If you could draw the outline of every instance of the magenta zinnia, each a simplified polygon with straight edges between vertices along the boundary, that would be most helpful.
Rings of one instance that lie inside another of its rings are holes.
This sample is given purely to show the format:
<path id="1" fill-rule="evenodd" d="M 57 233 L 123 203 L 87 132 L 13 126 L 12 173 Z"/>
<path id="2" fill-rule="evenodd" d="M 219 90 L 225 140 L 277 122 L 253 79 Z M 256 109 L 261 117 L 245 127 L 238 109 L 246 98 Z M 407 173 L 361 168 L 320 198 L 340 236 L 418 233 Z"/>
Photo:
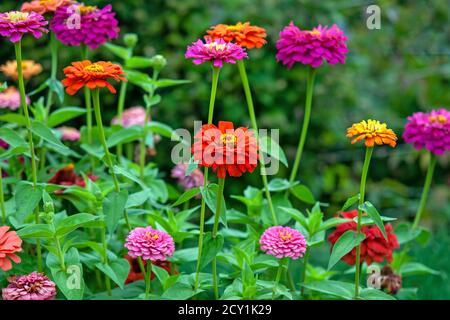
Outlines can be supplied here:
<path id="1" fill-rule="evenodd" d="M 172 169 L 171 173 L 171 177 L 178 179 L 178 184 L 186 190 L 202 186 L 204 185 L 204 175 L 200 169 L 195 169 L 188 175 L 186 175 L 189 165 L 184 163 L 179 163 Z"/>
<path id="2" fill-rule="evenodd" d="M 24 34 L 30 33 L 36 38 L 40 38 L 43 34 L 49 32 L 45 27 L 48 23 L 43 16 L 37 13 L 33 12 L 10 11 L 5 13 L 0 13 L 0 34 L 1 36 L 9 38 L 10 41 L 14 43 L 19 42 Z"/>
<path id="3" fill-rule="evenodd" d="M 237 60 L 241 60 L 247 57 L 247 53 L 243 48 L 236 44 L 232 43 L 227 43 L 222 39 L 215 40 L 206 40 L 206 43 L 201 40 L 195 42 L 188 46 L 187 50 L 185 54 L 185 58 L 189 59 L 193 59 L 193 64 L 201 64 L 208 61 L 212 63 L 214 67 L 221 68 L 223 65 L 223 63 L 228 63 L 235 64 Z"/>
<path id="4" fill-rule="evenodd" d="M 8 279 L 9 284 L 6 288 L 2 289 L 2 298 L 5 300 L 53 300 L 56 295 L 56 290 L 55 283 L 53 282 L 47 277 L 43 273 L 33 272 L 31 274 L 22 276 L 13 276 Z"/>
<path id="5" fill-rule="evenodd" d="M 403 136 L 404 140 L 408 143 L 413 144 L 416 149 L 421 149 L 425 148 L 436 155 L 441 155 L 450 149 L 450 113 L 447 109 L 443 109 L 433 110 L 428 113 L 418 112 L 409 117 L 405 129 Z"/>
<path id="6" fill-rule="evenodd" d="M 341 29 L 336 24 L 330 28 L 319 25 L 312 30 L 302 30 L 296 26 L 292 22 L 280 32 L 280 38 L 276 45 L 278 52 L 276 56 L 278 62 L 279 60 L 290 69 L 297 62 L 316 68 L 322 65 L 324 59 L 330 64 L 335 64 L 339 63 L 344 64 L 348 50 L 346 43 L 347 39 Z"/>
<path id="7" fill-rule="evenodd" d="M 126 240 L 125 246 L 128 250 L 128 255 L 133 258 L 142 257 L 143 260 L 160 261 L 166 261 L 168 257 L 172 256 L 175 249 L 174 241 L 172 237 L 164 231 L 156 230 L 151 227 L 141 228 L 143 227 L 138 227 L 130 232 Z"/>
<path id="8" fill-rule="evenodd" d="M 283 258 L 288 257 L 293 259 L 297 259 L 303 256 L 306 250 L 307 245 L 304 236 L 298 231 L 294 229 L 287 227 L 279 226 L 275 226 L 267 229 L 263 234 L 260 239 L 261 250 L 268 254 L 276 257 L 277 258 Z"/>
<path id="9" fill-rule="evenodd" d="M 96 48 L 110 40 L 118 37 L 120 29 L 111 5 L 107 5 L 102 9 L 92 6 L 87 6 L 80 4 L 75 4 L 67 6 L 59 7 L 56 11 L 51 23 L 50 29 L 56 34 L 57 39 L 66 45 L 73 46 L 79 46 L 83 43 L 92 49 Z"/>

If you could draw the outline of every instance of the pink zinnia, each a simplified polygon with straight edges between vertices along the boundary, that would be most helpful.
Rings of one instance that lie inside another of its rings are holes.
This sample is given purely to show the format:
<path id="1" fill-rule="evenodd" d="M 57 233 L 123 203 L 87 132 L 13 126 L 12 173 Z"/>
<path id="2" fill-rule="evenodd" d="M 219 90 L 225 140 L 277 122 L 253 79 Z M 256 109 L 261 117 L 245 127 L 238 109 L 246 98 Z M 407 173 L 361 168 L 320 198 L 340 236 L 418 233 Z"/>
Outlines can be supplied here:
<path id="1" fill-rule="evenodd" d="M 301 30 L 292 22 L 280 32 L 280 38 L 276 45 L 278 52 L 276 56 L 278 62 L 279 60 L 290 69 L 297 62 L 316 68 L 322 65 L 324 59 L 330 64 L 335 64 L 339 63 L 344 64 L 348 50 L 346 43 L 347 39 L 342 31 L 337 25 L 333 25 L 331 28 L 319 26 L 310 31 L 305 30 Z"/>
<path id="2" fill-rule="evenodd" d="M 178 179 L 178 184 L 186 190 L 198 187 L 203 186 L 204 182 L 204 176 L 201 170 L 197 169 L 193 170 L 190 175 L 185 175 L 189 165 L 183 163 L 179 163 L 172 169 L 171 173 L 171 177 Z"/>
<path id="3" fill-rule="evenodd" d="M 4 109 L 7 108 L 11 110 L 15 110 L 19 108 L 21 104 L 21 100 L 19 91 L 14 87 L 8 87 L 7 89 L 2 92 L 0 92 L 0 109 Z M 30 102 L 29 98 L 27 96 L 26 99 L 27 104 L 31 103 Z"/>
<path id="4" fill-rule="evenodd" d="M 107 5 L 102 9 L 92 6 L 87 6 L 80 4 L 75 4 L 67 6 L 59 7 L 56 11 L 51 23 L 50 29 L 56 34 L 57 39 L 67 46 L 79 46 L 83 43 L 92 49 L 97 48 L 110 40 L 118 37 L 120 30 L 111 5 Z"/>
<path id="5" fill-rule="evenodd" d="M 437 110 L 433 110 L 428 113 L 418 112 L 409 117 L 405 129 L 403 136 L 404 140 L 408 143 L 413 144 L 416 149 L 420 149 L 424 148 L 437 155 L 441 155 L 450 149 L 450 112 L 444 108 Z"/>
<path id="6" fill-rule="evenodd" d="M 61 135 L 61 139 L 64 141 L 78 141 L 80 138 L 80 131 L 75 128 L 63 126 L 57 129 L 60 133 Z"/>
<path id="7" fill-rule="evenodd" d="M 21 263 L 21 258 L 15 254 L 22 251 L 22 241 L 15 231 L 8 231 L 9 227 L 3 225 L 0 229 L 0 269 L 4 271 L 8 271 L 12 269 L 12 265 L 11 261 L 17 263 Z"/>
<path id="8" fill-rule="evenodd" d="M 48 23 L 43 16 L 37 13 L 33 12 L 10 11 L 5 13 L 0 13 L 0 35 L 9 38 L 10 41 L 14 43 L 19 42 L 22 38 L 23 34 L 27 33 L 31 33 L 35 38 L 40 38 L 43 34 L 49 32 L 45 27 Z"/>
<path id="9" fill-rule="evenodd" d="M 15 276 L 8 278 L 9 286 L 8 284 L 7 288 L 2 289 L 2 298 L 5 300 L 53 300 L 56 295 L 56 287 L 54 282 L 53 282 L 47 277 L 43 273 L 33 272 L 31 274 L 22 276 Z"/>
<path id="10" fill-rule="evenodd" d="M 220 68 L 223 66 L 223 63 L 228 63 L 235 64 L 237 60 L 241 60 L 247 57 L 247 53 L 243 48 L 236 44 L 232 43 L 227 43 L 222 39 L 213 40 L 209 39 L 204 43 L 201 39 L 189 45 L 185 54 L 185 58 L 189 59 L 193 59 L 193 64 L 201 64 L 208 61 L 212 62 L 213 66 Z"/>
<path id="11" fill-rule="evenodd" d="M 146 112 L 144 108 L 140 106 L 136 106 L 130 108 L 123 111 L 122 115 L 122 119 L 121 123 L 122 127 L 127 128 L 133 126 L 139 126 L 143 127 L 145 122 Z M 118 117 L 114 117 L 111 122 L 112 124 L 116 125 L 120 124 L 119 118 Z"/>
<path id="12" fill-rule="evenodd" d="M 173 254 L 175 247 L 173 238 L 164 231 L 156 230 L 151 227 L 141 228 L 143 227 L 138 227 L 130 232 L 126 240 L 125 247 L 129 250 L 127 254 L 133 258 L 142 257 L 143 260 L 160 261 L 164 261 Z"/>
<path id="13" fill-rule="evenodd" d="M 294 229 L 288 227 L 278 226 L 267 228 L 260 239 L 261 250 L 268 254 L 276 257 L 277 258 L 283 258 L 288 257 L 294 259 L 294 260 L 302 257 L 306 250 L 307 243 L 303 235 L 298 231 Z"/>

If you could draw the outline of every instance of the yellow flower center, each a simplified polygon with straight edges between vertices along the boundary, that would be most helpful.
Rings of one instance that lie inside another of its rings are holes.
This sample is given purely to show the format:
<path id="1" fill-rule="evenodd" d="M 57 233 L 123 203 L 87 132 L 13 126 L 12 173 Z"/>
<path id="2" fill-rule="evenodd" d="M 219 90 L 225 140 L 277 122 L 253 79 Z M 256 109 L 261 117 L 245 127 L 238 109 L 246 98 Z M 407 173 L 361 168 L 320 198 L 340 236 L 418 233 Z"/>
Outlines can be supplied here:
<path id="1" fill-rule="evenodd" d="M 67 165 L 62 169 L 67 172 L 68 171 L 70 171 L 74 170 L 74 163 L 73 165 L 72 163 Z"/>
<path id="2" fill-rule="evenodd" d="M 311 31 L 308 32 L 312 35 L 316 35 L 315 36 L 322 34 L 321 33 L 318 29 L 314 29 Z"/>
<path id="3" fill-rule="evenodd" d="M 39 3 L 40 5 L 44 5 L 49 3 L 53 1 L 54 0 L 40 0 Z"/>
<path id="4" fill-rule="evenodd" d="M 231 134 L 221 134 L 221 140 L 223 143 L 224 144 L 236 144 L 237 140 L 237 137 L 235 135 Z"/>
<path id="5" fill-rule="evenodd" d="M 242 24 L 235 24 L 237 25 L 233 25 L 227 26 L 227 30 L 232 31 L 241 31 L 244 27 L 244 25 Z"/>
<path id="6" fill-rule="evenodd" d="M 282 231 L 279 233 L 279 237 L 284 241 L 291 240 L 292 238 L 292 234 L 290 232 L 286 231 Z"/>
<path id="7" fill-rule="evenodd" d="M 431 116 L 429 117 L 429 121 L 430 123 L 434 123 L 438 122 L 441 123 L 445 123 L 447 122 L 447 118 L 446 117 L 442 115 L 437 115 L 439 116 Z"/>
<path id="8" fill-rule="evenodd" d="M 28 12 L 12 11 L 13 12 L 9 12 L 5 15 L 7 15 L 7 19 L 12 22 L 17 22 L 26 20 L 28 18 L 29 14 Z"/>
<path id="9" fill-rule="evenodd" d="M 152 239 L 157 240 L 159 239 L 159 235 L 157 234 L 155 234 L 151 232 L 146 232 L 145 235 L 147 238 L 151 238 Z"/>
<path id="10" fill-rule="evenodd" d="M 94 6 L 90 6 L 80 5 L 78 8 L 80 12 L 80 14 L 84 15 L 92 12 L 96 10 L 98 8 Z"/>
<path id="11" fill-rule="evenodd" d="M 209 48 L 209 49 L 213 49 L 213 48 L 217 50 L 217 51 L 224 50 L 226 46 L 226 44 L 220 44 L 216 42 L 212 42 L 205 45 L 205 46 Z"/>
<path id="12" fill-rule="evenodd" d="M 84 70 L 90 72 L 99 73 L 104 72 L 104 70 L 103 66 L 100 65 L 95 63 L 85 67 Z"/>

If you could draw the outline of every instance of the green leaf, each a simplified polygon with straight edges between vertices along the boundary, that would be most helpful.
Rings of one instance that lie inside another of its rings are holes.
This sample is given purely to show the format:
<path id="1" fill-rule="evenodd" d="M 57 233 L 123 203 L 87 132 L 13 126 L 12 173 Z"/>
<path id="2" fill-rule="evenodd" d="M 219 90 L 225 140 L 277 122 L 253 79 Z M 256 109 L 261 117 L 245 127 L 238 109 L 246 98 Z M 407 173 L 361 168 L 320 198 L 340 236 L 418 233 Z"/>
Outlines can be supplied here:
<path id="1" fill-rule="evenodd" d="M 26 126 L 27 121 L 25 117 L 23 115 L 15 113 L 10 113 L 6 114 L 0 115 L 0 121 L 8 122 L 9 123 L 13 123 L 22 126 Z"/>
<path id="2" fill-rule="evenodd" d="M 23 145 L 25 146 L 13 147 L 9 148 L 7 151 L 3 152 L 0 156 L 0 160 L 6 160 L 12 157 L 23 154 L 29 156 L 29 148 L 27 145 Z"/>
<path id="3" fill-rule="evenodd" d="M 287 159 L 285 154 L 283 150 L 278 143 L 271 138 L 272 137 L 264 136 L 260 136 L 259 138 L 259 142 L 260 152 L 264 154 L 266 154 L 272 157 L 272 158 L 281 162 L 287 167 L 289 167 Z"/>
<path id="4" fill-rule="evenodd" d="M 97 263 L 95 266 L 106 275 L 113 281 L 122 289 L 123 289 L 128 275 L 130 270 L 130 266 L 129 262 L 125 259 L 121 258 L 117 258 L 109 262 L 109 264 L 101 263 Z"/>
<path id="5" fill-rule="evenodd" d="M 128 194 L 127 190 L 121 190 L 120 192 L 112 191 L 104 198 L 103 203 L 103 214 L 104 212 L 106 226 L 110 234 L 113 234 L 115 231 L 121 218 L 122 218 L 124 214 L 125 208 L 128 198 Z"/>
<path id="6" fill-rule="evenodd" d="M 116 174 L 121 175 L 127 178 L 141 186 L 144 190 L 148 189 L 146 185 L 133 173 L 126 169 L 120 166 L 116 165 L 113 168 L 113 170 Z"/>
<path id="7" fill-rule="evenodd" d="M 92 222 L 97 220 L 98 216 L 86 213 L 78 213 L 73 215 L 66 217 L 62 219 L 56 223 L 56 235 L 59 237 L 63 236 L 77 229 L 87 225 Z"/>
<path id="8" fill-rule="evenodd" d="M 281 210 L 287 213 L 295 220 L 307 230 L 309 229 L 309 226 L 307 218 L 305 217 L 303 213 L 296 209 L 292 208 L 284 207 L 280 207 Z"/>
<path id="9" fill-rule="evenodd" d="M 125 68 L 135 69 L 151 68 L 154 64 L 154 60 L 151 58 L 139 56 L 134 56 L 126 60 Z"/>
<path id="10" fill-rule="evenodd" d="M 316 202 L 314 196 L 310 190 L 309 188 L 304 185 L 298 185 L 291 189 L 292 194 L 297 198 L 302 201 L 308 204 L 313 204 Z"/>
<path id="11" fill-rule="evenodd" d="M 126 61 L 127 60 L 132 57 L 132 50 L 128 48 L 120 46 L 110 43 L 105 43 L 103 46 L 105 47 L 115 55 L 122 59 Z"/>
<path id="12" fill-rule="evenodd" d="M 186 283 L 181 282 L 177 282 L 166 291 L 163 294 L 161 298 L 163 299 L 172 300 L 186 300 L 190 298 L 195 295 L 195 291 L 194 291 L 192 286 Z"/>
<path id="13" fill-rule="evenodd" d="M 285 179 L 276 178 L 270 181 L 268 187 L 269 187 L 269 191 L 273 192 L 277 192 L 289 189 L 296 185 L 298 183 L 290 183 L 289 181 Z"/>
<path id="14" fill-rule="evenodd" d="M 189 161 L 188 166 L 186 170 L 185 176 L 187 176 L 191 175 L 194 170 L 198 169 L 198 163 L 195 161 L 193 156 L 192 156 Z"/>
<path id="15" fill-rule="evenodd" d="M 430 268 L 420 263 L 412 262 L 407 262 L 409 263 L 404 263 L 400 268 L 400 274 L 404 277 L 410 276 L 425 275 L 429 274 L 430 275 L 439 275 L 442 273 L 438 271 Z"/>
<path id="16" fill-rule="evenodd" d="M 216 184 L 210 183 L 212 184 L 208 184 L 206 188 L 204 187 L 200 187 L 201 193 L 209 209 L 215 214 L 216 214 L 217 195 L 217 193 L 219 186 Z M 222 196 L 222 203 L 220 215 L 220 220 L 225 227 L 227 227 L 226 210 L 226 205 L 225 200 L 223 194 Z"/>
<path id="17" fill-rule="evenodd" d="M 328 267 L 328 271 L 344 256 L 348 253 L 354 248 L 362 241 L 365 239 L 365 235 L 360 233 L 358 239 L 356 234 L 353 230 L 349 230 L 340 236 L 342 237 L 337 240 L 332 249 L 330 257 Z"/>
<path id="18" fill-rule="evenodd" d="M 66 156 L 70 155 L 74 156 L 78 156 L 78 155 L 62 143 L 48 127 L 44 123 L 37 121 L 33 121 L 31 131 L 37 136 L 38 136 L 47 142 L 52 149 L 59 153 Z"/>
<path id="19" fill-rule="evenodd" d="M 357 202 L 358 202 L 360 198 L 360 194 L 358 194 L 356 195 L 351 197 L 347 199 L 340 211 L 343 212 L 347 211 L 347 210 Z"/>
<path id="20" fill-rule="evenodd" d="M 167 125 L 156 121 L 152 121 L 147 125 L 147 129 L 152 132 L 155 133 L 160 134 L 160 135 L 169 139 L 172 139 L 173 133 L 174 135 L 174 131 L 171 127 Z"/>
<path id="21" fill-rule="evenodd" d="M 191 83 L 191 81 L 189 80 L 184 80 L 166 79 L 158 79 L 155 84 L 157 88 L 162 88 L 180 85 Z"/>
<path id="22" fill-rule="evenodd" d="M 49 225 L 43 224 L 34 224 L 26 226 L 18 231 L 17 232 L 20 238 L 24 239 L 31 238 L 51 238 L 55 235 L 52 229 Z"/>
<path id="23" fill-rule="evenodd" d="M 50 78 L 50 79 L 47 80 L 48 86 L 52 92 L 56 93 L 56 94 L 60 103 L 63 103 L 64 101 L 64 87 L 60 81 L 59 80 Z"/>
<path id="24" fill-rule="evenodd" d="M 26 147 L 28 144 L 26 140 L 24 139 L 17 133 L 13 130 L 12 129 L 3 127 L 4 128 L 0 128 L 0 135 L 1 139 L 8 143 L 11 147 L 16 147 L 25 145 Z"/>
<path id="25" fill-rule="evenodd" d="M 200 189 L 198 188 L 193 188 L 184 192 L 177 200 L 173 205 L 172 203 L 172 207 L 175 207 L 180 205 L 188 201 L 196 196 L 200 193 Z"/>
<path id="26" fill-rule="evenodd" d="M 352 219 L 338 218 L 330 218 L 322 223 L 317 231 L 317 232 L 324 231 L 325 231 L 338 225 L 344 223 L 348 222 L 353 221 Z"/>
<path id="27" fill-rule="evenodd" d="M 362 289 L 359 295 L 360 298 L 366 300 L 396 300 L 394 297 L 380 290 L 375 289 L 371 288 L 366 288 Z"/>
<path id="28" fill-rule="evenodd" d="M 215 257 L 219 254 L 222 249 L 224 243 L 224 239 L 222 235 L 220 234 L 219 233 L 215 239 L 212 238 L 212 236 L 211 232 L 207 232 L 205 235 L 202 250 L 202 254 L 200 262 L 200 270 L 201 270 L 207 266 L 213 259 Z"/>
<path id="29" fill-rule="evenodd" d="M 306 284 L 302 284 L 302 286 L 309 290 L 314 291 L 348 300 L 353 299 L 354 291 L 354 284 L 345 282 L 329 280 L 323 280 L 321 281 L 317 281 Z"/>
<path id="30" fill-rule="evenodd" d="M 166 289 L 165 285 L 167 280 L 170 276 L 168 272 L 163 268 L 159 267 L 155 265 L 152 265 L 152 271 L 156 276 L 164 289 Z"/>
<path id="31" fill-rule="evenodd" d="M 125 128 L 121 129 L 113 134 L 108 138 L 107 143 L 108 147 L 111 148 L 119 144 L 122 144 L 142 139 L 143 131 L 142 127 L 138 126 L 131 126 L 133 127 Z"/>
<path id="32" fill-rule="evenodd" d="M 125 71 L 127 75 L 127 80 L 131 83 L 143 89 L 144 91 L 149 92 L 153 92 L 155 87 L 155 83 L 151 77 L 148 74 L 137 71 L 126 69 Z"/>
<path id="33" fill-rule="evenodd" d="M 130 195 L 129 196 L 125 207 L 128 209 L 129 208 L 137 207 L 142 205 L 149 199 L 150 195 L 150 191 L 147 189 L 144 190 Z"/>
<path id="34" fill-rule="evenodd" d="M 48 123 L 47 123 L 50 128 L 51 128 L 55 127 L 63 123 L 80 116 L 86 113 L 86 111 L 84 108 L 74 107 L 64 107 L 66 108 L 62 108 L 58 109 L 49 116 Z"/>
<path id="35" fill-rule="evenodd" d="M 32 213 L 39 203 L 42 197 L 42 187 L 38 186 L 37 185 L 36 190 L 32 185 L 28 184 L 20 183 L 22 184 L 17 185 L 15 195 L 14 195 L 16 211 L 15 214 L 16 219 L 20 222 L 23 222 L 28 215 Z"/>
<path id="36" fill-rule="evenodd" d="M 367 212 L 374 222 L 378 227 L 381 231 L 383 235 L 387 242 L 388 237 L 387 236 L 387 235 L 382 218 L 376 208 L 368 201 L 367 201 L 359 207 L 359 209 L 365 212 Z"/>

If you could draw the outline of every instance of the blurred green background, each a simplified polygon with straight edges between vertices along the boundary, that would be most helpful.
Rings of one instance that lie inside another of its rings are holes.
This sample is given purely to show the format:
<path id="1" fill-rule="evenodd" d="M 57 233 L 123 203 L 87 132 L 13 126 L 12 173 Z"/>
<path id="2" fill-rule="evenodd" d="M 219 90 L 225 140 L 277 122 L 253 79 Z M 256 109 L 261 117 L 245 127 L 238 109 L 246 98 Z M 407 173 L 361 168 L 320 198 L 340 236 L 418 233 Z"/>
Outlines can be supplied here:
<path id="1" fill-rule="evenodd" d="M 346 128 L 362 119 L 374 118 L 387 123 L 401 136 L 407 116 L 415 112 L 450 106 L 449 76 L 450 72 L 450 43 L 449 4 L 447 0 L 408 0 L 375 1 L 381 7 L 381 30 L 369 30 L 366 26 L 365 8 L 374 1 L 234 0 L 199 1 L 195 0 L 158 0 L 91 1 L 85 3 L 101 6 L 112 3 L 120 22 L 121 33 L 134 32 L 141 38 L 135 53 L 148 56 L 163 54 L 170 62 L 161 75 L 166 78 L 190 79 L 191 84 L 162 91 L 163 102 L 154 109 L 153 119 L 166 123 L 175 128 L 182 127 L 192 129 L 194 120 L 206 119 L 210 85 L 210 68 L 206 65 L 196 66 L 183 58 L 186 46 L 202 36 L 210 25 L 247 21 L 266 28 L 268 32 L 268 44 L 260 50 L 251 50 L 247 66 L 261 128 L 280 129 L 280 141 L 291 164 L 295 153 L 303 114 L 305 90 L 305 68 L 297 65 L 290 71 L 275 60 L 275 45 L 280 30 L 292 20 L 302 28 L 311 28 L 320 23 L 326 25 L 337 24 L 347 33 L 349 52 L 346 65 L 324 66 L 318 71 L 313 104 L 313 116 L 300 173 L 300 180 L 311 188 L 317 199 L 331 205 L 324 210 L 328 216 L 333 215 L 348 197 L 357 193 L 364 148 L 351 145 L 345 135 Z M 415 151 L 400 139 L 399 146 L 393 150 L 387 147 L 377 148 L 370 172 L 367 198 L 378 206 L 383 214 L 410 221 L 417 207 L 428 159 L 423 153 Z M 449 153 L 440 158 L 423 224 L 433 229 L 433 235 L 427 247 L 417 247 L 418 261 L 443 272 L 443 277 L 429 276 L 412 281 L 420 288 L 419 298 L 450 299 L 449 266 L 450 188 Z M 221 73 L 216 108 L 216 120 L 230 120 L 239 125 L 249 125 L 248 114 L 236 66 L 226 65 Z M 47 77 L 50 64 L 46 37 L 38 41 L 26 36 L 24 58 L 33 59 L 42 63 L 47 73 L 33 79 L 29 86 L 36 86 Z M 241 194 L 247 185 L 261 186 L 257 173 L 241 179 L 227 182 L 227 194 Z M 168 176 L 172 165 L 166 159 L 173 144 L 167 141 L 158 145 L 155 161 Z M 79 48 L 60 48 L 62 66 L 79 59 Z M 105 102 L 105 117 L 108 122 L 115 114 L 117 97 L 111 95 Z M 127 107 L 142 104 L 141 91 L 131 87 L 126 103 Z M 13 47 L 1 39 L 0 64 L 13 57 Z M 1 0 L 0 11 L 16 9 L 20 6 L 17 1 Z M 96 59 L 116 59 L 105 49 L 100 48 L 93 53 Z M 66 105 L 81 105 L 80 97 L 66 99 Z M 289 169 L 281 168 L 278 177 L 286 177 Z M 123 44 L 120 38 L 113 43 Z"/>

